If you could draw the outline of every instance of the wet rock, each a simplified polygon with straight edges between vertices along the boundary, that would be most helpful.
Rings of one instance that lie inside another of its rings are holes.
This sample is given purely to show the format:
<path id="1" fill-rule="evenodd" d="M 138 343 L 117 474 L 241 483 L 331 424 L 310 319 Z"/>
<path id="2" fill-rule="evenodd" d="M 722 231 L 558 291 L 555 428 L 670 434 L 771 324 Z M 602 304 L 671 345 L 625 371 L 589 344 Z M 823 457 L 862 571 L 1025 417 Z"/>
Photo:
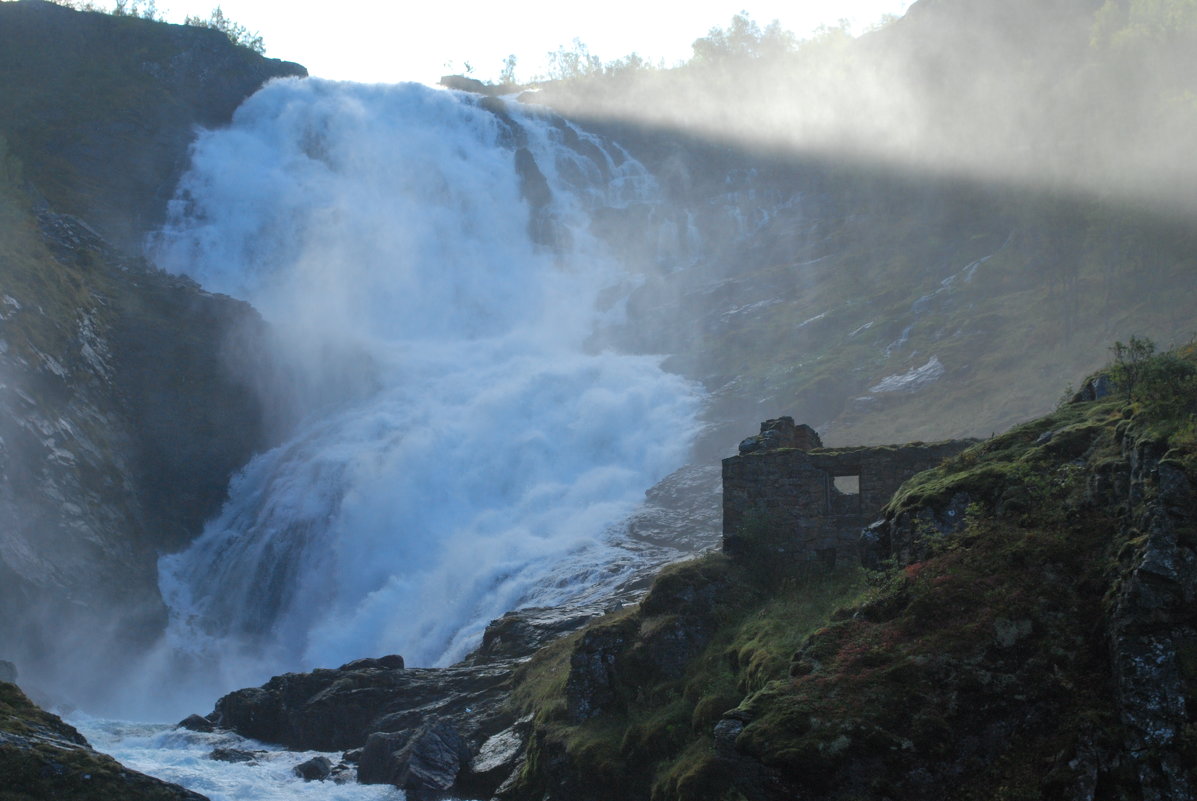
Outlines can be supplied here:
<path id="1" fill-rule="evenodd" d="M 210 760 L 232 763 L 257 764 L 257 758 L 266 752 L 262 751 L 257 751 L 222 747 L 218 747 L 209 752 L 208 757 Z"/>
<path id="2" fill-rule="evenodd" d="M 374 733 L 367 740 L 358 765 L 358 780 L 366 784 L 391 784 L 404 790 L 411 801 L 420 801 L 446 797 L 456 785 L 458 775 L 469 762 L 472 755 L 467 743 L 452 725 L 444 721 L 436 721 L 412 733 Z"/>
<path id="3" fill-rule="evenodd" d="M 192 714 L 178 723 L 176 727 L 198 732 L 212 732 L 215 728 L 211 721 L 206 718 L 197 714 Z"/>
<path id="4" fill-rule="evenodd" d="M 14 683 L 0 683 L 0 707 L 5 711 L 0 717 L 0 797 L 7 799 L 57 799 L 61 801 L 90 801 L 104 799 L 118 799 L 122 801 L 206 801 L 205 797 L 176 785 L 132 771 L 107 755 L 94 751 L 79 732 L 56 716 L 36 707 Z"/>
<path id="5" fill-rule="evenodd" d="M 275 743 L 297 750 L 334 751 L 363 747 L 372 733 L 411 733 L 436 718 L 452 726 L 463 736 L 476 743 L 511 724 L 511 716 L 502 709 L 515 664 L 503 663 L 435 669 L 431 668 L 342 670 L 321 670 L 277 676 L 261 687 L 239 690 L 220 699 L 211 718 L 220 726 L 249 737 Z"/>
<path id="6" fill-rule="evenodd" d="M 295 766 L 293 770 L 296 776 L 302 778 L 305 782 L 326 780 L 332 775 L 333 765 L 327 757 L 317 756 Z"/>
<path id="7" fill-rule="evenodd" d="M 465 777 L 459 777 L 459 784 L 465 796 L 484 796 L 489 794 L 483 788 L 495 788 L 516 772 L 523 760 L 533 717 L 529 715 L 517 721 L 510 727 L 489 737 L 478 750 L 469 764 Z"/>
<path id="8" fill-rule="evenodd" d="M 338 670 L 358 670 L 373 669 L 396 670 L 404 669 L 405 665 L 403 657 L 399 655 L 387 655 L 387 656 L 376 658 L 365 658 L 352 661 L 341 666 Z"/>
<path id="9" fill-rule="evenodd" d="M 488 624 L 481 645 L 467 659 L 474 664 L 482 664 L 498 660 L 516 658 L 529 654 L 551 641 L 580 628 L 603 613 L 601 605 L 588 605 L 572 610 L 563 611 L 555 608 L 531 608 L 510 612 Z"/>

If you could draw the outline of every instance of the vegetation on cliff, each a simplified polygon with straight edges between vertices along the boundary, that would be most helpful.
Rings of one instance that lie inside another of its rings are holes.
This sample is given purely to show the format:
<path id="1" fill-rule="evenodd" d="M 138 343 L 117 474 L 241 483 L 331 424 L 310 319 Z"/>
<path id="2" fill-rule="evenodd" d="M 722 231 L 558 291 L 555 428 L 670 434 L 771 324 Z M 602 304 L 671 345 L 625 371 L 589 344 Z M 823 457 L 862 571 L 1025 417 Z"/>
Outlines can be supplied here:
<path id="1" fill-rule="evenodd" d="M 514 698 L 537 719 L 523 774 L 509 797 L 689 799 L 914 799 L 1177 798 L 1191 795 L 1197 740 L 1189 715 L 1197 701 L 1193 599 L 1197 589 L 1197 347 L 1161 354 L 1139 353 L 1133 387 L 1126 383 L 1125 362 L 1108 373 L 1123 382 L 1109 395 L 1110 377 L 1097 378 L 1056 412 L 983 442 L 909 482 L 888 507 L 879 549 L 885 560 L 879 570 L 811 576 L 781 569 L 767 557 L 735 563 L 716 555 L 664 573 L 644 602 L 538 654 L 525 670 Z M 755 533 L 758 543 L 785 534 L 764 528 Z"/>

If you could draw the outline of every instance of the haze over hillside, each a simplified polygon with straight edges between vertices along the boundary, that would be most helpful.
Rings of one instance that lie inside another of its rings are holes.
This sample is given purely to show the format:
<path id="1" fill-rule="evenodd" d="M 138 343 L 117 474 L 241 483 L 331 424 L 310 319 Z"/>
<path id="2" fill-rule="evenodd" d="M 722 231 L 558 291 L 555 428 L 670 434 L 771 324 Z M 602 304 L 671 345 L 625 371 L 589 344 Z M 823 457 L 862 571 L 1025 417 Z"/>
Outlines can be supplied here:
<path id="1" fill-rule="evenodd" d="M 125 715 L 177 715 L 274 674 L 347 666 L 242 693 L 252 720 L 276 690 L 342 680 L 384 696 L 319 694 L 321 714 L 366 715 L 394 702 L 392 681 L 425 677 L 447 705 L 469 706 L 447 676 L 528 685 L 492 718 L 445 717 L 476 747 L 503 728 L 533 765 L 502 763 L 527 798 L 543 797 L 547 782 L 585 799 L 604 771 L 677 799 L 699 798 L 710 755 L 741 761 L 735 792 L 756 801 L 761 775 L 802 783 L 755 720 L 801 725 L 789 702 L 798 624 L 785 603 L 768 609 L 769 629 L 725 630 L 740 655 L 704 651 L 729 586 L 736 615 L 758 609 L 754 568 L 714 560 L 667 575 L 647 610 L 631 611 L 659 567 L 719 544 L 719 462 L 765 419 L 787 414 L 816 427 L 831 447 L 994 434 L 1054 408 L 1075 382 L 1108 360 L 1113 342 L 1182 344 L 1192 339 L 1197 298 L 1197 212 L 1190 145 L 1197 126 L 1197 21 L 1188 2 L 919 0 L 904 18 L 855 41 L 834 30 L 804 42 L 740 16 L 697 42 L 693 60 L 672 70 L 583 59 L 536 88 L 456 83 L 480 92 L 320 81 L 210 30 L 23 0 L 0 4 L 0 650 L 46 695 Z M 1140 622 L 1130 577 L 1165 546 L 1138 540 L 1117 506 L 1158 490 L 1178 500 L 1134 514 L 1176 516 L 1166 547 L 1189 551 L 1188 362 L 1166 357 L 1159 380 L 1181 399 L 1161 410 L 1132 395 L 1076 406 L 968 452 L 942 480 L 976 503 L 957 550 L 996 530 L 996 558 L 1018 564 L 1026 530 L 1051 530 L 1049 552 L 1097 520 L 1079 578 L 1050 603 L 1078 608 L 1133 655 Z M 594 651 L 627 661 L 610 680 L 615 718 L 567 721 L 566 677 Z M 906 723 L 843 723 L 852 748 L 948 748 L 947 721 L 917 716 L 918 735 L 894 734 Z M 899 542 L 911 515 L 940 524 L 970 504 L 929 490 L 888 522 Z M 1190 735 L 1179 732 L 1150 773 L 1109 773 L 1120 788 L 1170 781 Z M 413 730 L 344 729 L 313 737 L 351 749 L 380 733 L 394 756 Z M 536 671 L 516 673 L 518 660 L 620 604 L 628 607 L 541 655 Z M 1066 615 L 1029 624 L 1027 646 L 1071 632 Z M 1137 675 L 1101 661 L 1098 671 L 1134 704 Z M 1080 747 L 1055 731 L 1036 746 L 1065 766 Z M 662 688 L 638 719 L 634 689 L 641 667 Z M 1134 739 L 1112 722 L 1092 753 L 1119 753 Z M 909 598 L 901 569 L 882 575 L 885 605 Z M 1023 623 L 979 609 L 976 620 L 1022 638 Z M 834 603 L 856 601 L 863 575 L 854 564 Z M 718 688 L 677 683 L 707 671 L 718 662 Z M 1081 645 L 1053 675 L 1083 675 Z M 1179 612 L 1167 647 L 1187 647 Z M 739 732 L 714 752 L 714 725 Z M 1172 686 L 1192 695 L 1187 661 Z M 485 643 L 466 665 L 436 672 Z M 851 615 L 889 614 L 861 601 Z M 1116 620 L 1095 600 L 1120 600 Z"/>

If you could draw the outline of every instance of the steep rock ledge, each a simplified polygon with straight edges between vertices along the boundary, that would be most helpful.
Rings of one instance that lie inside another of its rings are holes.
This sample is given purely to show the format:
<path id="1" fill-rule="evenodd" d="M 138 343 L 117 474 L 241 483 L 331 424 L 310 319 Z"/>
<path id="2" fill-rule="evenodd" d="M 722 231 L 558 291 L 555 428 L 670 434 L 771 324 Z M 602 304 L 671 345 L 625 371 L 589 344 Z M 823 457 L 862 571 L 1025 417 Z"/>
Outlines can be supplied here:
<path id="1" fill-rule="evenodd" d="M 93 750 L 78 732 L 59 718 L 35 707 L 15 684 L 0 681 L 0 774 L 3 778 L 0 796 L 16 799 L 57 799 L 67 801 L 205 801 L 205 797 L 172 784 L 126 769 L 111 758 Z"/>
<path id="2" fill-rule="evenodd" d="M 191 282 L 153 270 L 140 260 L 125 258 L 79 219 L 43 209 L 35 216 L 21 213 L 18 195 L 0 197 L 0 225 L 6 240 L 5 286 L 0 313 L 0 537 L 0 602 L 6 611 L 0 626 L 5 655 L 45 687 L 72 685 L 81 698 L 95 695 L 108 679 L 99 672 L 62 652 L 86 644 L 99 664 L 119 665 L 160 630 L 166 617 L 157 590 L 156 557 L 186 544 L 223 502 L 227 477 L 265 444 L 263 410 L 249 387 L 250 376 L 225 357 L 226 342 L 248 347 L 265 332 L 259 317 L 244 303 L 202 292 Z"/>

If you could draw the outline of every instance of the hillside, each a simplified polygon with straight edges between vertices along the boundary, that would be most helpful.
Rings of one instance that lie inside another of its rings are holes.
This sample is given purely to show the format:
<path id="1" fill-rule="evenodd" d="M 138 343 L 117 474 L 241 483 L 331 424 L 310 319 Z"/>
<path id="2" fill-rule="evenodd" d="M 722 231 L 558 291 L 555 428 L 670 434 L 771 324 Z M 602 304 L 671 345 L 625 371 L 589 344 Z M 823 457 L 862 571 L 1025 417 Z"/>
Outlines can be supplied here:
<path id="1" fill-rule="evenodd" d="M 1197 25 L 1171 4 L 1077 0 L 1007 3 L 921 0 L 901 19 L 856 41 L 830 33 L 778 54 L 765 34 L 732 45 L 711 34 L 717 52 L 673 70 L 618 70 L 548 85 L 528 96 L 621 141 L 659 176 L 676 206 L 660 220 L 670 252 L 638 249 L 635 236 L 610 223 L 644 277 L 628 302 L 626 323 L 609 331 L 610 341 L 646 352 L 669 354 L 669 366 L 702 381 L 713 397 L 711 420 L 724 443 L 764 418 L 788 413 L 817 427 L 832 445 L 987 435 L 1049 410 L 1064 383 L 1103 364 L 1105 343 L 1137 335 L 1179 345 L 1191 339 L 1195 292 L 1193 172 L 1185 150 L 1197 120 L 1192 102 Z"/>
<path id="2" fill-rule="evenodd" d="M 242 98 L 270 76 L 298 74 L 303 69 L 242 52 L 216 32 L 71 10 L 37 0 L 0 4 L 0 473 L 0 639 L 4 651 L 40 689 L 69 686 L 82 698 L 107 689 L 111 679 L 96 664 L 126 665 L 161 631 L 166 615 L 157 590 L 156 558 L 192 539 L 223 500 L 228 476 L 267 442 L 263 409 L 253 390 L 254 346 L 266 333 L 260 318 L 247 305 L 201 291 L 193 282 L 164 274 L 140 258 L 140 241 L 163 211 L 197 125 L 226 121 Z M 67 655 L 86 645 L 95 662 L 85 665 Z"/>
<path id="3" fill-rule="evenodd" d="M 1197 589 L 1197 498 L 1192 489 L 1197 470 L 1197 351 L 1191 348 L 1113 369 L 1122 389 L 1094 400 L 1109 379 L 1091 380 L 1079 396 L 1047 415 L 984 442 L 909 482 L 889 504 L 870 559 L 874 567 L 815 573 L 777 566 L 776 543 L 785 533 L 765 526 L 750 533 L 759 547 L 733 560 L 717 554 L 664 573 L 638 608 L 618 614 L 540 652 L 516 678 L 515 711 L 536 716 L 523 767 L 500 798 L 657 799 L 897 799 L 1188 798 L 1193 792 L 1191 708 L 1197 700 L 1192 599 Z"/>
<path id="4" fill-rule="evenodd" d="M 140 254 L 143 237 L 164 221 L 166 206 L 188 161 L 188 148 L 198 127 L 226 124 L 241 101 L 272 77 L 307 75 L 301 65 L 264 58 L 246 48 L 234 46 L 222 33 L 206 28 L 166 24 L 130 16 L 76 11 L 41 0 L 25 0 L 0 4 L 0 128 L 13 154 L 24 162 L 24 176 L 57 212 L 82 217 L 124 253 Z"/>
<path id="5" fill-rule="evenodd" d="M 832 34 L 778 55 L 722 54 L 678 68 L 575 78 L 521 98 L 562 112 L 536 130 L 574 153 L 577 186 L 640 159 L 653 192 L 593 209 L 587 230 L 619 256 L 629 275 L 602 293 L 601 322 L 583 354 L 648 353 L 707 391 L 692 464 L 656 486 L 626 528 L 643 530 L 627 563 L 668 546 L 701 550 L 712 514 L 714 464 L 762 419 L 787 413 L 817 427 L 833 446 L 974 436 L 984 440 L 904 486 L 870 534 L 863 560 L 825 573 L 778 558 L 786 532 L 764 519 L 740 533 L 748 547 L 668 568 L 637 605 L 590 598 L 585 608 L 524 610 L 494 621 L 471 657 L 451 668 L 411 668 L 379 654 L 225 695 L 210 718 L 223 726 L 294 747 L 346 748 L 366 780 L 405 786 L 413 800 L 453 792 L 508 799 L 1102 799 L 1173 799 L 1194 795 L 1197 559 L 1197 356 L 1191 343 L 1197 299 L 1197 233 L 1191 134 L 1197 127 L 1197 20 L 1139 0 L 1025 0 L 1000 6 L 978 0 L 919 0 L 905 18 L 854 42 Z M 41 703 L 144 695 L 136 670 L 166 625 L 157 558 L 187 548 L 224 504 L 231 476 L 288 432 L 291 397 L 310 383 L 334 396 L 377 366 L 351 346 L 317 353 L 336 368 L 296 377 L 269 346 L 280 337 L 252 307 L 160 270 L 141 255 L 144 237 L 163 221 L 198 126 L 219 127 L 267 80 L 305 75 L 304 68 L 237 48 L 218 32 L 21 1 L 0 3 L 0 656 L 20 665 L 24 691 Z M 412 494 L 415 508 L 452 516 L 493 486 L 520 483 L 477 456 L 465 454 L 474 485 L 445 487 L 386 452 L 349 455 L 371 482 L 313 500 L 301 489 L 271 507 L 261 528 L 303 540 L 348 507 L 369 537 L 359 550 L 379 587 L 403 582 L 372 557 L 418 525 L 362 498 Z M 8 684 L 0 684 L 0 756 L 29 782 L 18 798 L 47 795 L 43 764 L 101 777 L 122 797 L 185 797 L 121 772 Z M 496 151 L 475 162 L 511 181 L 512 218 L 529 209 L 539 248 L 555 243 L 550 186 L 521 126 L 500 99 L 439 95 L 451 117 L 481 116 L 498 131 Z M 529 427 L 514 467 L 560 480 L 559 442 L 624 456 L 643 444 L 614 403 L 621 373 L 586 395 L 609 428 Z M 274 540 L 245 584 L 320 607 L 327 596 L 294 578 Z M 515 319 L 544 288 L 498 269 L 471 289 Z M 425 302 L 430 327 L 470 317 L 470 294 L 448 279 Z M 390 406 L 354 430 L 363 439 L 420 440 L 436 421 L 392 428 Z M 503 420 L 470 419 L 427 447 L 436 458 Z M 310 127 L 295 150 L 323 171 L 336 132 Z M 646 395 L 654 436 L 685 449 L 690 438 Z M 336 474 L 345 464 L 291 448 L 301 473 Z M 564 383 L 532 381 L 536 402 L 566 410 Z M 452 552 L 463 563 L 508 549 L 490 542 Z M 1066 382 L 1101 368 L 1117 340 L 1116 363 L 1075 391 Z M 343 572 L 314 557 L 311 585 Z M 368 590 L 379 620 L 405 615 Z M 254 597 L 227 592 L 216 617 Z M 376 264 L 352 248 L 361 277 Z M 401 208 L 420 226 L 421 199 Z M 1145 337 L 1180 349 L 1154 355 Z M 604 135 L 599 148 L 571 123 Z M 414 397 L 398 384 L 394 408 Z"/>

